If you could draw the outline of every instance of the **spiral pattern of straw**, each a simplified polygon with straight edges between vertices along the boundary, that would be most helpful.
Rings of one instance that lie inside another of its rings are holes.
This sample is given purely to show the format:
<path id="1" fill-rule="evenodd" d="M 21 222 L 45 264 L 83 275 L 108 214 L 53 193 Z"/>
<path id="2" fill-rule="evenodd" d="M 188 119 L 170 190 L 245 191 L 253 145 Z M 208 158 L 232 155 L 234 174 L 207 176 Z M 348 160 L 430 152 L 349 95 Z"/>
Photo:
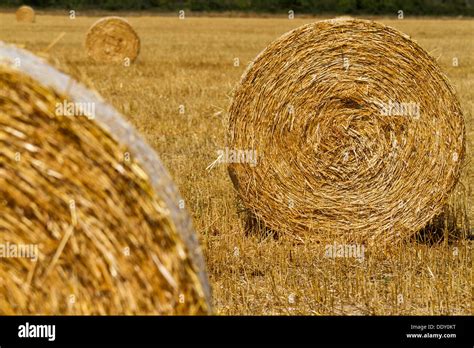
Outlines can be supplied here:
<path id="1" fill-rule="evenodd" d="M 99 20 L 91 26 L 86 35 L 86 40 L 85 45 L 88 56 L 98 62 L 113 63 L 128 63 L 124 61 L 129 59 L 129 62 L 134 62 L 138 56 L 140 51 L 140 40 L 138 35 L 129 23 L 125 19 L 118 17 L 107 17 Z"/>
<path id="2" fill-rule="evenodd" d="M 460 106 L 453 89 L 435 61 L 416 43 L 403 33 L 373 21 L 344 18 L 316 22 L 298 28 L 284 35 L 272 43 L 251 63 L 235 91 L 229 111 L 228 147 L 237 152 L 254 151 L 258 164 L 247 163 L 244 156 L 231 158 L 228 170 L 241 200 L 253 217 L 268 229 L 290 234 L 311 233 L 315 236 L 373 242 L 385 242 L 401 240 L 421 229 L 441 211 L 459 178 L 465 153 L 465 126 Z"/>

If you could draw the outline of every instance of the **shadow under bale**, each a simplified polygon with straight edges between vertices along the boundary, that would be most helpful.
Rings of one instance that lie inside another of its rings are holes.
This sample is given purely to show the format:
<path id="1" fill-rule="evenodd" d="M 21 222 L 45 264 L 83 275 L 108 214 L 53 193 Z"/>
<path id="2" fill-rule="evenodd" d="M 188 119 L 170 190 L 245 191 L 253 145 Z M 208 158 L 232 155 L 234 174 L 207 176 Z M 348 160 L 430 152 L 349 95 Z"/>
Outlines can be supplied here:
<path id="1" fill-rule="evenodd" d="M 425 227 L 415 234 L 412 238 L 414 241 L 430 245 L 437 244 L 446 241 L 449 243 L 459 240 L 466 239 L 472 239 L 473 235 L 470 229 L 470 224 L 467 212 L 466 191 L 464 186 L 460 182 L 455 191 L 450 198 L 450 202 L 444 207 L 443 211 L 432 219 Z"/>

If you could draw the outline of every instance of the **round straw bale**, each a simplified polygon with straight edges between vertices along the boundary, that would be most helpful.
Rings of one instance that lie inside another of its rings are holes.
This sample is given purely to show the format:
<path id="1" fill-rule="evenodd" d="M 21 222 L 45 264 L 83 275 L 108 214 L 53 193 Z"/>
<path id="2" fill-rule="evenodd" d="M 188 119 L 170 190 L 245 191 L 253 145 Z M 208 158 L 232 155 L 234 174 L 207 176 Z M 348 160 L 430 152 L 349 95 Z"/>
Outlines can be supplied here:
<path id="1" fill-rule="evenodd" d="M 85 45 L 88 56 L 99 62 L 123 63 L 127 59 L 131 62 L 135 61 L 139 54 L 140 48 L 140 40 L 138 35 L 129 23 L 125 19 L 118 17 L 106 17 L 99 20 L 91 26 L 86 35 Z"/>
<path id="2" fill-rule="evenodd" d="M 342 18 L 304 25 L 284 35 L 272 43 L 251 63 L 236 90 L 229 111 L 228 147 L 235 151 L 256 151 L 257 165 L 245 162 L 245 156 L 229 158 L 229 173 L 243 203 L 256 219 L 269 229 L 290 234 L 313 232 L 315 236 L 356 240 L 372 242 L 399 240 L 419 230 L 441 211 L 458 179 L 465 154 L 465 128 L 460 106 L 448 81 L 436 63 L 419 45 L 398 30 L 371 21 Z"/>
<path id="3" fill-rule="evenodd" d="M 21 22 L 34 23 L 35 21 L 35 13 L 32 7 L 28 6 L 20 6 L 16 12 L 16 18 L 17 22 Z"/>
<path id="4" fill-rule="evenodd" d="M 210 292 L 202 256 L 189 216 L 182 207 L 181 199 L 169 175 L 155 153 L 117 111 L 84 86 L 48 65 L 32 54 L 0 42 L 0 314 L 205 314 L 210 310 Z"/>

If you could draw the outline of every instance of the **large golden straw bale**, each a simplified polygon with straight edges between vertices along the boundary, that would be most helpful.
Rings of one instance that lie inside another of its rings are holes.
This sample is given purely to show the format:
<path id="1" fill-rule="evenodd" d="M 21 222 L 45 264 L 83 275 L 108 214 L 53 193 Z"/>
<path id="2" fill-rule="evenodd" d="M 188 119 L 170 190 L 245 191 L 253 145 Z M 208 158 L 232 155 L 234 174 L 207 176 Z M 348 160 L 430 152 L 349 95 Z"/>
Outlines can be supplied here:
<path id="1" fill-rule="evenodd" d="M 353 240 L 383 242 L 402 239 L 421 229 L 441 211 L 458 180 L 465 155 L 465 126 L 460 106 L 453 89 L 435 61 L 415 42 L 399 31 L 372 21 L 341 18 L 304 25 L 284 35 L 272 43 L 251 63 L 236 90 L 229 112 L 228 147 L 235 150 L 255 150 L 258 160 L 256 167 L 248 163 L 230 163 L 228 169 L 241 199 L 252 215 L 269 229 L 291 234 L 310 233 L 324 237 L 341 237 Z"/>
<path id="2" fill-rule="evenodd" d="M 204 314 L 210 311 L 210 292 L 202 256 L 188 214 L 182 207 L 181 199 L 170 177 L 155 153 L 117 111 L 86 88 L 28 52 L 0 43 L 0 314 Z"/>
<path id="3" fill-rule="evenodd" d="M 124 63 L 135 61 L 139 54 L 140 50 L 140 40 L 138 35 L 129 23 L 125 19 L 118 17 L 106 17 L 99 20 L 91 26 L 86 35 L 86 40 L 85 45 L 88 56 L 99 62 Z"/>
<path id="4" fill-rule="evenodd" d="M 17 22 L 35 23 L 35 12 L 32 7 L 28 6 L 20 6 L 16 12 L 16 18 Z"/>

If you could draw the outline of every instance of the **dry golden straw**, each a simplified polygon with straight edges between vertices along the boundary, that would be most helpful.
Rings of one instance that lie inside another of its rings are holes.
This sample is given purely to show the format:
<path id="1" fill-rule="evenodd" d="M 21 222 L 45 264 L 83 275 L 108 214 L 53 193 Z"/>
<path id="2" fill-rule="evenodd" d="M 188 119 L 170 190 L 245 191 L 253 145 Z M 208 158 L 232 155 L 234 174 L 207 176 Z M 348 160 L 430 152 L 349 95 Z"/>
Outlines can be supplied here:
<path id="1" fill-rule="evenodd" d="M 0 42 L 0 314 L 204 314 L 210 311 L 210 292 L 202 256 L 188 214 L 180 207 L 181 199 L 172 181 L 155 153 L 117 112 L 94 93 L 31 54 Z"/>
<path id="2" fill-rule="evenodd" d="M 16 12 L 16 18 L 17 22 L 35 23 L 35 13 L 32 7 L 28 6 L 20 6 Z"/>
<path id="3" fill-rule="evenodd" d="M 89 57 L 99 62 L 126 63 L 135 61 L 138 56 L 140 49 L 140 40 L 137 34 L 130 24 L 125 19 L 118 17 L 107 17 L 99 20 L 94 24 L 90 28 L 86 35 L 86 50 Z"/>
<path id="4" fill-rule="evenodd" d="M 308 231 L 322 237 L 336 237 L 371 242 L 385 242 L 403 239 L 419 230 L 441 211 L 458 180 L 465 153 L 465 128 L 460 106 L 448 81 L 436 63 L 418 44 L 397 30 L 371 21 L 344 18 L 317 22 L 293 30 L 270 44 L 250 65 L 236 90 L 229 112 L 230 122 L 227 147 L 236 150 L 255 150 L 258 160 L 256 167 L 246 163 L 229 163 L 229 173 L 245 206 L 263 225 L 272 230 L 297 235 Z"/>

